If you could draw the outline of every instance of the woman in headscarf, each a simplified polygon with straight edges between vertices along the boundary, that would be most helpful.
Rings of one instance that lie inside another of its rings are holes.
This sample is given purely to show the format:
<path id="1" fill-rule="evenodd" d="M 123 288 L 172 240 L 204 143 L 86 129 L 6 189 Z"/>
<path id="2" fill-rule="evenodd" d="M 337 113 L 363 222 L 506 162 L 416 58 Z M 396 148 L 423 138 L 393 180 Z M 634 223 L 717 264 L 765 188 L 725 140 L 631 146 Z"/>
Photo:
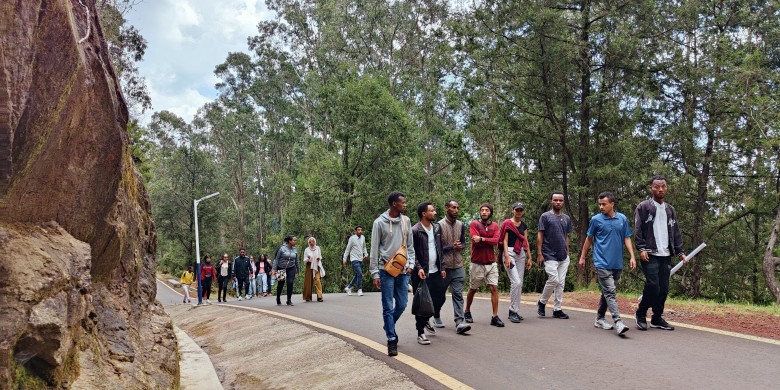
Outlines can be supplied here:
<path id="1" fill-rule="evenodd" d="M 291 300 L 293 289 L 293 285 L 295 277 L 298 271 L 297 250 L 295 246 L 297 240 L 296 236 L 290 235 L 284 238 L 284 243 L 276 253 L 272 268 L 272 274 L 274 274 L 277 281 L 277 305 L 281 305 L 281 291 L 285 284 L 287 284 L 287 305 L 294 306 Z"/>
<path id="2" fill-rule="evenodd" d="M 316 240 L 314 236 L 308 238 L 308 245 L 304 252 L 304 259 L 306 263 L 306 269 L 305 273 L 303 297 L 305 301 L 311 301 L 312 297 L 312 281 L 316 290 L 318 303 L 323 301 L 321 278 L 324 269 L 322 266 L 322 257 L 320 247 L 316 245 Z"/>

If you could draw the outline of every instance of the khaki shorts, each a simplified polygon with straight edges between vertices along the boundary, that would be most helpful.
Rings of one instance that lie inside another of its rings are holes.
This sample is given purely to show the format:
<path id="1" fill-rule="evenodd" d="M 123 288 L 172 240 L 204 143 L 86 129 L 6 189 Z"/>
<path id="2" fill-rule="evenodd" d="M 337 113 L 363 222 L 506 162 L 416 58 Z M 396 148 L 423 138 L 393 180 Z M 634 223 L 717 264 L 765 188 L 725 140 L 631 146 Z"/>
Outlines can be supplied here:
<path id="1" fill-rule="evenodd" d="M 470 263 L 470 289 L 477 289 L 485 284 L 498 286 L 498 267 L 495 263 L 488 265 Z"/>

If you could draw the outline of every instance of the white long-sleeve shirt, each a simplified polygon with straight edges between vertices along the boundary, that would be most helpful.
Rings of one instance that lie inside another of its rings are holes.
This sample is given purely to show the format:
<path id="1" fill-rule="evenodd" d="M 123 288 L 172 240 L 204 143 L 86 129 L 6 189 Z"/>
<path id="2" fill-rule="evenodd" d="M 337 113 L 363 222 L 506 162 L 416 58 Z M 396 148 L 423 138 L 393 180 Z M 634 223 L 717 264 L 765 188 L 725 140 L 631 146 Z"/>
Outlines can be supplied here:
<path id="1" fill-rule="evenodd" d="M 365 239 L 365 235 L 358 236 L 353 234 L 349 239 L 343 256 L 343 262 L 352 261 L 363 261 L 364 258 L 368 256 L 366 248 Z"/>

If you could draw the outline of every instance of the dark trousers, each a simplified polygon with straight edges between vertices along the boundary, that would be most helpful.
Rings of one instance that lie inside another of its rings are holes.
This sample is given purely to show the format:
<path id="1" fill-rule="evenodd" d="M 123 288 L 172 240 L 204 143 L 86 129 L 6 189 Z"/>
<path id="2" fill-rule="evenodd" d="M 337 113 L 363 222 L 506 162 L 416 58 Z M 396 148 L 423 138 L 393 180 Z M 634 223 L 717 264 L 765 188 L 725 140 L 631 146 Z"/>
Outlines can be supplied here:
<path id="1" fill-rule="evenodd" d="M 237 277 L 238 294 L 240 295 L 243 290 L 244 296 L 248 296 L 249 288 L 249 281 L 248 276 L 246 277 Z"/>
<path id="2" fill-rule="evenodd" d="M 446 293 L 445 281 L 440 271 L 438 272 L 428 274 L 425 280 L 428 286 L 434 306 L 434 310 L 437 314 L 443 305 L 445 300 L 445 291 Z M 423 333 L 425 325 L 431 317 L 415 316 L 416 323 L 415 323 L 418 335 Z M 416 293 L 421 281 L 417 272 L 412 272 L 411 277 L 413 292 Z"/>
<path id="3" fill-rule="evenodd" d="M 201 281 L 202 295 L 203 299 L 210 299 L 211 288 L 212 282 L 212 278 L 206 278 Z"/>
<path id="4" fill-rule="evenodd" d="M 671 256 L 662 257 L 650 255 L 647 262 L 641 260 L 642 269 L 645 276 L 646 282 L 644 287 L 643 294 L 637 313 L 641 317 L 646 317 L 648 308 L 652 308 L 653 312 L 652 319 L 660 319 L 663 313 L 664 308 L 668 293 L 671 267 Z"/>
<path id="5" fill-rule="evenodd" d="M 224 276 L 218 275 L 218 301 L 225 301 L 228 287 L 228 281 L 230 280 L 230 276 Z"/>
<path id="6" fill-rule="evenodd" d="M 296 274 L 296 270 L 294 266 L 285 270 L 277 270 L 277 273 L 286 271 L 285 280 L 281 281 L 277 281 L 277 302 L 280 302 L 281 293 L 284 285 L 287 284 L 287 291 L 286 289 L 287 297 L 287 303 L 291 302 L 291 298 L 293 293 L 294 281 Z"/>

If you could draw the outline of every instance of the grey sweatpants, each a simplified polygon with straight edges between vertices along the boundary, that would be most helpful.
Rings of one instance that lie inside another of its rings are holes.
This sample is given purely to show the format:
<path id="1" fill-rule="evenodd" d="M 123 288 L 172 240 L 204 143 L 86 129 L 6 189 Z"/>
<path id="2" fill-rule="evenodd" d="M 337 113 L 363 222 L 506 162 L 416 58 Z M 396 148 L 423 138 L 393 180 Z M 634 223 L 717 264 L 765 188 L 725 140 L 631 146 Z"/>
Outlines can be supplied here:
<path id="1" fill-rule="evenodd" d="M 461 268 L 451 269 L 446 269 L 446 273 L 447 273 L 444 284 L 444 291 L 449 286 L 453 305 L 454 317 L 456 325 L 462 323 L 464 320 L 464 305 L 463 292 L 465 285 L 465 270 L 462 266 Z"/>

